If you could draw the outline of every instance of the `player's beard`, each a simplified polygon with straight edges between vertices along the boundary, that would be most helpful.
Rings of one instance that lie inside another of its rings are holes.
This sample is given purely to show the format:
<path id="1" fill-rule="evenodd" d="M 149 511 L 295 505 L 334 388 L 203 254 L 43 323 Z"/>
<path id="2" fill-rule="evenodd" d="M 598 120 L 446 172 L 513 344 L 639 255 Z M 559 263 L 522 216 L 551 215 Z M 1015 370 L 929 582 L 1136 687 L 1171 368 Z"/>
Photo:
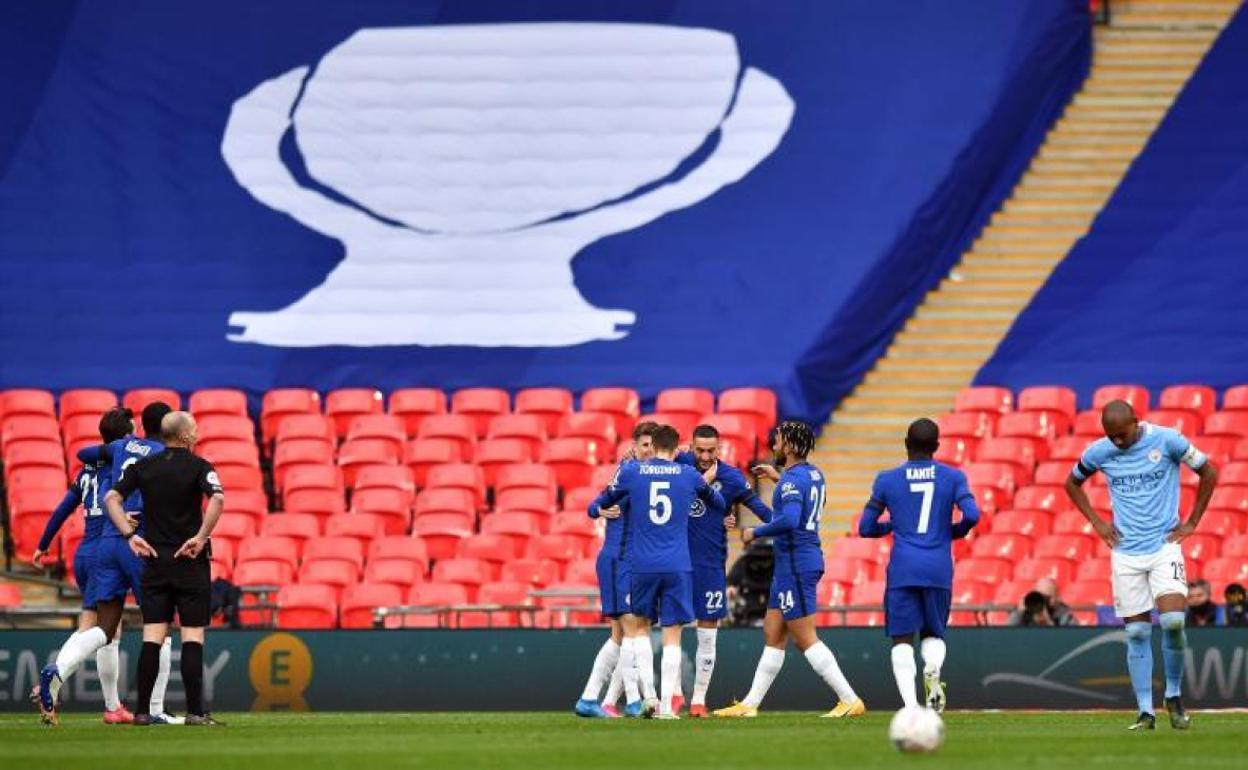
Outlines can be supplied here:
<path id="1" fill-rule="evenodd" d="M 786 458 L 783 452 L 773 453 L 773 466 L 777 468 L 781 468 L 785 467 L 786 462 Z"/>

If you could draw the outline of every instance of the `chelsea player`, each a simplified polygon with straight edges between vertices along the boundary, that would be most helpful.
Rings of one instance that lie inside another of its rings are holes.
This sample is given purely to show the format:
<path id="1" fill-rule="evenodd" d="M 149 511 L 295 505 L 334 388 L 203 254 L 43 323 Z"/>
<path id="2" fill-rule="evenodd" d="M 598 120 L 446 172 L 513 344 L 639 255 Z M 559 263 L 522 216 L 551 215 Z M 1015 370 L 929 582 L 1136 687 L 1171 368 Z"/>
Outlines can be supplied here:
<path id="1" fill-rule="evenodd" d="M 678 719 L 672 708 L 672 698 L 677 687 L 681 660 L 680 637 L 682 626 L 693 621 L 689 540 L 689 519 L 695 500 L 700 499 L 707 507 L 726 509 L 722 496 L 692 467 L 674 462 L 680 435 L 672 426 L 661 425 L 653 434 L 654 459 L 622 465 L 615 482 L 590 505 L 597 510 L 629 499 L 625 525 L 631 538 L 626 551 L 630 576 L 629 607 L 622 619 L 625 636 L 621 652 L 628 716 L 650 715 L 654 704 L 640 701 L 638 659 L 645 661 L 650 624 L 657 621 L 662 627 L 662 647 L 659 719 Z"/>
<path id="2" fill-rule="evenodd" d="M 64 680 L 88 657 L 104 646 L 119 631 L 127 590 L 140 600 L 142 561 L 132 553 L 127 541 L 110 520 L 105 520 L 96 546 L 88 599 L 97 607 L 97 626 L 72 638 L 61 648 L 54 663 L 44 667 L 40 673 L 40 709 L 45 721 L 54 723 L 57 698 Z M 85 463 L 105 463 L 110 477 L 110 486 L 115 486 L 126 468 L 143 458 L 163 451 L 165 445 L 153 439 L 127 435 L 101 446 L 84 448 L 77 456 Z M 165 714 L 163 700 L 171 663 L 171 649 L 167 639 L 160 655 L 158 683 L 153 693 L 150 709 L 156 724 L 181 723 L 181 718 Z M 146 436 L 159 436 L 161 421 L 172 410 L 167 404 L 158 401 L 147 404 L 142 413 L 142 422 Z M 125 500 L 125 511 L 141 528 L 142 497 L 136 493 Z M 124 415 L 128 434 L 132 434 L 133 428 L 129 410 L 115 409 Z"/>
<path id="3" fill-rule="evenodd" d="M 744 700 L 714 712 L 718 717 L 754 718 L 762 701 L 783 664 L 787 644 L 790 634 L 813 668 L 837 694 L 839 701 L 824 717 L 835 718 L 855 717 L 866 713 L 866 708 L 841 671 L 832 651 L 820 641 L 816 632 L 814 615 L 817 608 L 817 585 L 823 573 L 823 558 L 819 534 L 819 519 L 826 496 L 825 480 L 821 472 L 806 460 L 816 441 L 809 425 L 795 421 L 786 421 L 777 426 L 773 443 L 776 465 L 785 468 L 783 476 L 773 466 L 759 465 L 753 469 L 756 474 L 766 476 L 776 482 L 772 503 L 773 519 L 764 526 L 743 530 L 743 542 L 748 545 L 755 538 L 772 537 L 775 565 L 767 613 L 764 620 L 765 647 L 757 667 L 751 688 Z"/>
<path id="4" fill-rule="evenodd" d="M 1178 431 L 1138 420 L 1130 404 L 1120 400 L 1107 403 L 1102 412 L 1103 437 L 1087 448 L 1067 479 L 1065 491 L 1111 550 L 1112 586 L 1116 614 L 1125 620 L 1128 670 L 1140 712 L 1131 730 L 1155 730 L 1152 678 L 1153 661 L 1151 611 L 1155 605 L 1160 614 L 1165 685 L 1164 702 L 1172 728 L 1183 730 L 1191 725 L 1181 701 L 1185 648 L 1186 577 L 1181 542 L 1195 531 L 1216 486 L 1218 474 L 1214 464 Z M 1081 485 L 1096 471 L 1107 476 L 1113 510 L 1112 524 L 1102 520 L 1092 507 Z M 1180 465 L 1187 465 L 1200 476 L 1194 509 L 1186 522 L 1179 519 L 1179 481 Z"/>
<path id="5" fill-rule="evenodd" d="M 927 705 L 940 713 L 945 709 L 945 694 L 940 674 L 946 655 L 945 630 L 950 612 L 953 571 L 952 540 L 966 537 L 981 516 L 964 473 L 932 459 L 939 446 L 939 428 L 934 421 L 924 418 L 910 424 L 905 439 L 907 463 L 877 475 L 869 500 L 859 522 L 859 535 L 872 538 L 894 535 L 894 543 L 889 562 L 884 602 L 887 634 L 894 641 L 891 654 L 894 677 L 906 707 L 917 707 L 913 635 L 919 634 Z M 961 520 L 955 523 L 952 516 L 955 505 L 962 513 Z M 878 521 L 883 512 L 889 512 L 890 522 Z"/>
<path id="6" fill-rule="evenodd" d="M 589 513 L 590 518 L 601 518 L 606 522 L 604 539 L 596 563 L 596 569 L 603 615 L 610 620 L 610 636 L 596 655 L 591 673 L 581 697 L 574 707 L 574 713 L 580 717 L 597 718 L 619 716 L 614 710 L 622 683 L 622 671 L 618 666 L 623 635 L 620 617 L 628 610 L 629 576 L 626 554 L 628 534 L 621 508 L 628 504 L 626 499 L 621 505 L 599 509 L 591 506 Z M 630 456 L 621 463 L 649 460 L 653 455 L 652 437 L 658 426 L 656 422 L 646 421 L 636 425 L 632 433 L 633 445 Z M 596 699 L 609 680 L 610 686 L 602 704 Z"/>
<path id="7" fill-rule="evenodd" d="M 82 595 L 82 610 L 77 631 L 70 636 L 71 640 L 95 627 L 97 623 L 96 603 L 91 591 L 96 549 L 105 519 L 102 498 L 111 487 L 111 474 L 105 461 L 85 463 L 61 502 L 51 514 L 32 558 L 32 563 L 39 568 L 64 523 L 78 506 L 82 506 L 85 524 L 83 537 L 74 555 L 73 566 L 75 580 Z M 118 690 L 119 666 L 118 633 L 114 631 L 112 641 L 98 649 L 95 654 L 97 671 L 105 704 L 103 720 L 106 724 L 129 723 L 134 717 L 120 701 Z M 100 435 L 105 443 L 123 438 L 132 426 L 127 413 L 122 410 L 112 410 L 101 417 L 99 425 Z M 55 714 L 45 715 L 45 721 L 55 721 Z M 73 670 L 62 671 L 64 677 L 71 675 Z M 37 701 L 39 689 L 34 694 Z"/>
<path id="8" fill-rule="evenodd" d="M 717 633 L 719 622 L 727 616 L 726 591 L 727 531 L 737 526 L 733 510 L 737 504 L 746 506 L 765 522 L 770 521 L 772 513 L 758 497 L 744 475 L 734 467 L 719 461 L 720 436 L 713 425 L 699 425 L 693 431 L 690 451 L 677 455 L 677 462 L 695 467 L 722 497 L 726 506 L 722 508 L 707 506 L 700 499 L 694 501 L 689 520 L 690 557 L 692 565 L 692 588 L 697 631 L 697 647 L 694 685 L 689 715 L 696 718 L 707 717 L 706 696 L 716 663 Z"/>

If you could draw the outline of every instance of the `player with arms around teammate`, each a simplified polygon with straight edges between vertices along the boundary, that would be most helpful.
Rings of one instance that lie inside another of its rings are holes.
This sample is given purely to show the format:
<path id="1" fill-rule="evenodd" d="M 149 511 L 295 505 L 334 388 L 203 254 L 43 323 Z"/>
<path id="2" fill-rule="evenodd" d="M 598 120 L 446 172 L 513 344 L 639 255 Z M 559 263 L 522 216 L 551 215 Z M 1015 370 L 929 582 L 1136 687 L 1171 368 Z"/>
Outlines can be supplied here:
<path id="1" fill-rule="evenodd" d="M 630 576 L 629 607 L 622 620 L 625 637 L 621 653 L 628 716 L 650 715 L 654 704 L 643 704 L 639 692 L 638 660 L 648 658 L 650 624 L 657 621 L 663 628 L 659 712 L 660 719 L 678 719 L 672 708 L 672 698 L 678 685 L 681 659 L 680 638 L 682 627 L 694 620 L 692 605 L 692 567 L 689 551 L 689 516 L 696 499 L 713 508 L 725 509 L 723 497 L 692 467 L 674 462 L 680 435 L 673 427 L 662 425 L 653 434 L 655 458 L 622 466 L 615 483 L 594 501 L 593 506 L 600 509 L 629 499 L 625 522 L 630 540 L 626 551 Z"/>
<path id="2" fill-rule="evenodd" d="M 613 708 L 618 695 L 616 678 L 623 634 L 620 618 L 628 609 L 629 576 L 625 554 L 627 535 L 620 505 L 601 509 L 591 506 L 587 514 L 592 518 L 602 518 L 606 523 L 604 540 L 597 559 L 596 568 L 603 615 L 610 620 L 610 636 L 600 649 L 595 659 L 591 673 L 581 697 L 574 708 L 574 713 L 581 717 L 599 718 L 619 715 L 605 709 Z M 648 460 L 653 456 L 652 437 L 659 424 L 647 420 L 636 425 L 632 433 L 633 445 L 630 458 L 624 463 Z M 597 697 L 609 680 L 612 684 L 607 697 L 601 705 Z"/>
<path id="3" fill-rule="evenodd" d="M 1155 730 L 1152 684 L 1151 609 L 1157 607 L 1163 632 L 1162 641 L 1163 665 L 1166 681 L 1164 702 L 1173 729 L 1187 729 L 1191 724 L 1180 700 L 1186 642 L 1184 630 L 1187 586 L 1181 542 L 1195 531 L 1216 486 L 1218 473 L 1212 462 L 1176 430 L 1138 421 L 1132 407 L 1124 401 L 1112 401 L 1101 412 L 1105 437 L 1088 446 L 1066 482 L 1066 492 L 1111 550 L 1112 584 L 1116 614 L 1125 620 L 1128 669 L 1140 713 L 1130 730 Z M 1111 524 L 1102 520 L 1093 509 L 1081 485 L 1098 470 L 1107 476 L 1114 515 Z M 1191 467 L 1200 477 L 1195 506 L 1186 522 L 1179 521 L 1179 465 Z"/>
<path id="4" fill-rule="evenodd" d="M 966 537 L 979 520 L 980 513 L 963 472 L 934 461 L 933 457 L 939 446 L 938 424 L 925 417 L 910 424 L 905 440 L 908 462 L 878 475 L 858 526 L 861 537 L 895 536 L 888 567 L 885 600 L 886 633 L 893 641 L 891 657 L 894 675 L 905 707 L 917 707 L 913 637 L 919 634 L 927 705 L 939 712 L 945 708 L 945 695 L 940 676 L 946 653 L 944 634 L 950 611 L 953 568 L 951 541 Z M 954 506 L 962 511 L 961 521 L 953 522 Z M 891 521 L 878 521 L 886 509 Z"/>
<path id="5" fill-rule="evenodd" d="M 81 663 L 106 645 L 119 634 L 126 593 L 131 592 L 140 603 L 142 563 L 130 550 L 121 532 L 105 515 L 92 562 L 92 573 L 85 599 L 97 606 L 97 626 L 73 637 L 61 648 L 55 661 L 40 671 L 39 704 L 44 721 L 54 723 L 57 699 L 64 680 L 80 667 Z M 106 418 L 120 419 L 126 435 L 103 445 L 82 449 L 77 456 L 85 464 L 105 463 L 110 479 L 109 487 L 115 487 L 125 468 L 142 458 L 162 452 L 164 445 L 155 439 L 135 437 L 130 410 L 116 409 L 106 414 Z M 158 682 L 152 693 L 151 709 L 157 724 L 177 723 L 179 719 L 164 713 L 163 699 L 170 671 L 170 648 L 161 651 Z M 148 404 L 143 410 L 142 421 L 147 437 L 160 436 L 161 419 L 172 410 L 167 404 L 158 401 Z M 135 495 L 126 499 L 125 512 L 129 519 L 141 522 L 143 503 L 141 496 Z"/>
<path id="6" fill-rule="evenodd" d="M 823 557 L 819 534 L 819 518 L 826 496 L 825 481 L 822 473 L 806 459 L 814 444 L 814 433 L 808 425 L 795 421 L 784 421 L 777 427 L 773 444 L 776 465 L 785 468 L 783 476 L 772 466 L 759 465 L 753 471 L 776 482 L 772 503 L 773 519 L 763 526 L 744 530 L 742 539 L 747 545 L 756 538 L 772 537 L 775 565 L 768 610 L 764 620 L 765 647 L 759 662 L 750 691 L 744 700 L 714 712 L 718 717 L 753 717 L 783 664 L 788 640 L 791 636 L 812 667 L 837 694 L 839 702 L 825 717 L 835 718 L 854 717 L 865 713 L 866 709 L 841 671 L 834 655 L 817 637 L 814 617 L 817 607 L 817 585 L 823 573 Z"/>
<path id="7" fill-rule="evenodd" d="M 694 686 L 689 714 L 693 717 L 707 717 L 706 696 L 716 663 L 717 631 L 719 622 L 727 616 L 725 563 L 727 556 L 727 531 L 737 525 L 732 511 L 737 504 L 745 505 L 765 522 L 770 521 L 772 513 L 757 496 L 744 475 L 734 467 L 719 461 L 720 443 L 718 430 L 713 425 L 698 425 L 693 432 L 690 450 L 677 456 L 677 462 L 695 467 L 721 496 L 726 504 L 724 508 L 709 507 L 699 499 L 694 502 L 690 515 L 689 535 L 694 611 L 697 628 L 697 647 Z"/>
<path id="8" fill-rule="evenodd" d="M 42 562 L 60 528 L 78 506 L 82 506 L 85 519 L 84 535 L 74 555 L 73 566 L 75 581 L 82 595 L 83 603 L 78 628 L 70 637 L 71 641 L 97 626 L 96 604 L 91 591 L 91 582 L 94 569 L 95 553 L 105 519 L 102 498 L 111 487 L 110 463 L 101 461 L 84 465 L 62 501 L 52 513 L 32 558 L 32 564 L 42 568 Z M 134 718 L 121 702 L 118 691 L 119 665 L 118 631 L 114 631 L 110 642 L 96 650 L 95 659 L 105 705 L 103 719 L 106 724 L 128 723 Z M 103 415 L 99 424 L 99 431 L 105 444 L 122 438 L 132 429 L 129 410 L 113 409 Z M 54 712 L 46 715 L 46 721 L 56 721 Z M 65 669 L 61 674 L 68 678 L 74 671 Z M 41 688 L 33 695 L 37 699 Z"/>

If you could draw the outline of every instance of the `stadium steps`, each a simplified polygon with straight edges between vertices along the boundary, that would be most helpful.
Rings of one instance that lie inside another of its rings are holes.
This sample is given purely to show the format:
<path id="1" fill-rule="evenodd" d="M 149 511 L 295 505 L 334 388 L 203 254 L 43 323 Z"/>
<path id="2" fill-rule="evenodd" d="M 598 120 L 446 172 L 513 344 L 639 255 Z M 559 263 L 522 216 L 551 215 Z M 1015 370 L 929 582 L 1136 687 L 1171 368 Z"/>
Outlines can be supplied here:
<path id="1" fill-rule="evenodd" d="M 1013 192 L 953 270 L 913 313 L 876 365 L 834 414 L 811 458 L 827 473 L 830 487 L 822 526 L 828 535 L 845 532 L 867 498 L 875 472 L 903 460 L 902 438 L 907 423 L 921 415 L 936 416 L 951 409 L 957 392 L 968 384 L 1023 309 L 1099 213 L 1237 6 L 1236 0 L 1140 0 L 1113 3 L 1110 26 L 1095 29 L 1094 61 L 1088 78 L 1054 126 Z"/>

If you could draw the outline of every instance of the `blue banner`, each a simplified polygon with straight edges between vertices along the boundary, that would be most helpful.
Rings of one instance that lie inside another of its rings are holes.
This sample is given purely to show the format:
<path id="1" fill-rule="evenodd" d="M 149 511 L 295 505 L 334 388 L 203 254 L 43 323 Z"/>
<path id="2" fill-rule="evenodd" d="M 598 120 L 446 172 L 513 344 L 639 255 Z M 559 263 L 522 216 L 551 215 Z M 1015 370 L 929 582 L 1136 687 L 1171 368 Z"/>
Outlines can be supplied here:
<path id="1" fill-rule="evenodd" d="M 0 122 L 0 387 L 241 387 L 254 394 L 275 386 L 566 386 L 629 385 L 649 397 L 665 386 L 774 386 L 785 414 L 820 421 L 861 377 L 923 294 L 938 281 L 1013 183 L 1054 117 L 1087 72 L 1090 35 L 1085 1 L 1061 0 L 885 3 L 638 0 L 589 4 L 571 0 L 383 0 L 367 3 L 246 2 L 178 3 L 135 1 L 10 3 L 0 10 L 0 89 L 12 97 Z"/>

